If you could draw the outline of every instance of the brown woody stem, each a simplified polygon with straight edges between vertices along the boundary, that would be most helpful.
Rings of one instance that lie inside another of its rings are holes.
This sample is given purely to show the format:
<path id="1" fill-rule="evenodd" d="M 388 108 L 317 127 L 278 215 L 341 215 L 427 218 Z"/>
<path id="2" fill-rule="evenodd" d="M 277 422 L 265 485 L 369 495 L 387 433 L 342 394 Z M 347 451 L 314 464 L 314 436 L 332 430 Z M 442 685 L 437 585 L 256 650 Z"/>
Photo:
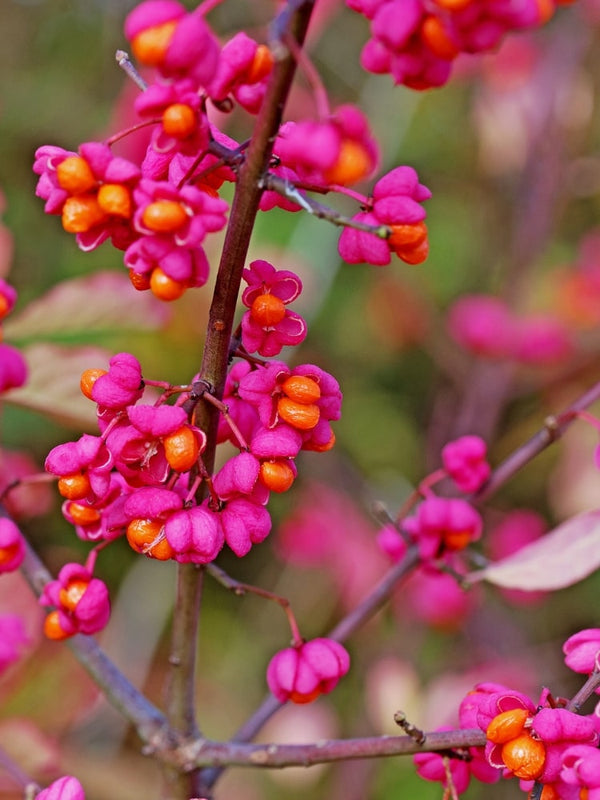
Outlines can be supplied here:
<path id="1" fill-rule="evenodd" d="M 243 163 L 240 167 L 211 304 L 204 350 L 200 372 L 202 380 L 208 383 L 217 398 L 222 398 L 228 367 L 231 334 L 242 275 L 262 192 L 262 177 L 268 166 L 296 68 L 296 61 L 282 42 L 281 34 L 271 48 L 275 61 L 265 96 Z M 172 669 L 167 706 L 167 715 L 172 728 L 191 735 L 195 726 L 190 709 L 194 707 L 195 658 L 199 615 L 199 573 L 192 565 L 179 565 L 177 598 L 173 619 L 173 643 L 172 654 L 177 660 Z M 303 43 L 315 0 L 288 4 L 276 22 L 284 25 L 284 33 L 293 37 L 300 47 Z M 203 458 L 208 471 L 213 472 L 219 410 L 201 398 L 194 410 L 194 423 L 206 431 L 208 442 Z M 174 798 L 187 798 L 206 794 L 198 773 L 192 773 L 188 776 L 181 774 Z"/>

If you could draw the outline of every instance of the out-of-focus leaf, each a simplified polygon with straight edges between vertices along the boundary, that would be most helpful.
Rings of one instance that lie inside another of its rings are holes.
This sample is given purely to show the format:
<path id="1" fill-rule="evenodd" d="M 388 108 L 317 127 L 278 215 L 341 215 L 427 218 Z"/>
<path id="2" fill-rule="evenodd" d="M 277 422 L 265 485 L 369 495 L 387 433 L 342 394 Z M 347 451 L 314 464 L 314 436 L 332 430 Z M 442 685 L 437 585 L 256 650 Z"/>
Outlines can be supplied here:
<path id="1" fill-rule="evenodd" d="M 96 405 L 82 394 L 80 388 L 80 378 L 83 371 L 94 367 L 108 368 L 108 362 L 112 354 L 104 349 L 89 346 L 73 347 L 66 347 L 53 344 L 41 343 L 22 348 L 22 352 L 28 365 L 29 375 L 27 382 L 23 387 L 11 390 L 1 397 L 6 402 L 36 411 L 65 426 L 80 429 L 96 429 Z"/>
<path id="2" fill-rule="evenodd" d="M 6 339 L 26 339 L 74 334 L 157 329 L 167 322 L 170 312 L 166 306 L 149 292 L 140 292 L 135 290 L 126 276 L 116 272 L 101 272 L 96 274 L 61 282 L 44 295 L 31 303 L 19 314 L 12 317 L 3 324 Z"/>
<path id="3" fill-rule="evenodd" d="M 483 580 L 505 588 L 527 590 L 553 590 L 563 588 L 579 582 L 600 567 L 600 509 L 580 514 L 570 519 L 549 533 L 510 556 L 468 575 L 467 580 L 472 583 Z"/>

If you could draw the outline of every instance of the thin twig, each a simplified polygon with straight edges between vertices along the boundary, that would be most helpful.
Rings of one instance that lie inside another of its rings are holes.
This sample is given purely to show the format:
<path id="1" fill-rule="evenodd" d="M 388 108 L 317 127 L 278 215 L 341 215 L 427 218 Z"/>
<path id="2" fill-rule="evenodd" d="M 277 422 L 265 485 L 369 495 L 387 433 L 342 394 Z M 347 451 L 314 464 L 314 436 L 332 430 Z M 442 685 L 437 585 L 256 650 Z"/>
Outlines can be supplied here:
<path id="1" fill-rule="evenodd" d="M 341 214 L 340 212 L 309 197 L 293 183 L 269 172 L 262 178 L 262 185 L 267 190 L 274 191 L 289 200 L 298 204 L 301 208 L 317 218 L 326 220 L 337 226 L 351 228 L 369 233 L 381 239 L 388 239 L 393 233 L 390 227 L 385 225 L 374 225 L 356 220 Z"/>
<path id="2" fill-rule="evenodd" d="M 119 66 L 134 82 L 142 91 L 146 91 L 148 87 L 147 83 L 141 76 L 130 60 L 128 52 L 121 50 L 117 50 L 115 54 L 115 58 Z"/>

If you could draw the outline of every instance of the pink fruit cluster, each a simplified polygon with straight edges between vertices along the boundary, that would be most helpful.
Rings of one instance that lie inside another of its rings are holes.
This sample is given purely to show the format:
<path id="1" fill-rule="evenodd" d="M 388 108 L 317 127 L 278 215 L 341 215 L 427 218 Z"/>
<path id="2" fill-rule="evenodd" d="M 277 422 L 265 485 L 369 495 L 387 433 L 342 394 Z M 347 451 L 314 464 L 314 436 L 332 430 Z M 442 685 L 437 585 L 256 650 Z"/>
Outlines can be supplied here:
<path id="1" fill-rule="evenodd" d="M 267 682 L 271 691 L 280 702 L 290 701 L 300 705 L 311 702 L 321 695 L 331 692 L 349 669 L 350 663 L 349 655 L 343 646 L 334 640 L 323 638 L 318 638 L 278 652 L 270 661 L 267 671 Z"/>
<path id="2" fill-rule="evenodd" d="M 58 445 L 46 456 L 45 469 L 58 478 L 58 489 L 64 499 L 62 512 L 82 540 L 104 544 L 124 535 L 133 549 L 151 558 L 205 564 L 214 560 L 226 544 L 239 558 L 267 537 L 272 525 L 267 505 L 271 491 L 282 492 L 291 487 L 297 473 L 295 460 L 301 450 L 328 451 L 336 441 L 330 424 L 340 416 L 342 394 L 335 378 L 312 363 L 289 368 L 283 361 L 264 361 L 250 354 L 277 354 L 283 346 L 302 342 L 307 329 L 304 320 L 286 307 L 300 294 L 302 283 L 294 272 L 276 269 L 266 261 L 251 262 L 244 274 L 248 286 L 242 298 L 249 308 L 242 317 L 240 359 L 231 368 L 220 409 L 217 441 L 231 443 L 239 450 L 212 476 L 201 461 L 208 440 L 205 432 L 195 424 L 195 406 L 206 387 L 200 379 L 192 382 L 173 403 L 167 401 L 174 395 L 168 385 L 144 380 L 139 362 L 129 352 L 112 356 L 107 369 L 88 369 L 82 377 L 82 392 L 96 404 L 99 435 L 83 434 L 78 440 Z M 55 607 L 47 621 L 47 633 L 53 638 L 99 631 L 108 621 L 108 598 L 102 583 L 72 563 L 45 589 L 42 604 Z M 147 385 L 159 385 L 167 389 L 156 403 L 143 402 Z"/>
<path id="3" fill-rule="evenodd" d="M 150 289 L 160 300 L 175 301 L 189 288 L 205 285 L 210 271 L 203 244 L 208 236 L 225 227 L 229 203 L 218 195 L 224 182 L 235 182 L 244 158 L 244 148 L 208 120 L 209 105 L 226 112 L 239 105 L 252 115 L 259 112 L 274 61 L 268 47 L 239 32 L 222 46 L 204 18 L 201 7 L 190 13 L 176 0 L 148 0 L 135 8 L 126 19 L 125 32 L 138 63 L 155 70 L 155 77 L 133 104 L 141 121 L 154 127 L 142 164 L 112 154 L 111 145 L 129 132 L 125 131 L 104 142 L 87 142 L 73 152 L 50 144 L 37 149 L 33 170 L 39 177 L 36 194 L 45 201 L 45 213 L 60 215 L 64 229 L 75 235 L 79 247 L 88 252 L 108 240 L 121 251 L 132 283 L 137 290 Z M 365 116 L 353 105 L 342 105 L 332 112 L 323 108 L 318 119 L 284 122 L 274 143 L 274 159 L 271 174 L 294 186 L 321 191 L 346 191 L 346 187 L 372 175 L 379 163 L 379 150 Z M 351 263 L 362 261 L 377 264 L 388 263 L 392 251 L 409 263 L 419 263 L 427 257 L 427 233 L 421 201 L 431 196 L 411 168 L 403 167 L 376 182 L 372 197 L 354 196 L 363 208 L 354 220 L 383 229 L 379 236 L 367 234 L 343 236 L 339 254 Z M 301 207 L 291 199 L 270 189 L 262 195 L 260 206 L 264 211 L 278 206 L 294 212 Z M 297 340 L 302 328 L 288 313 L 279 326 L 280 335 Z M 273 346 L 264 343 L 265 355 Z M 253 335 L 246 324 L 246 336 Z"/>
<path id="4" fill-rule="evenodd" d="M 481 516 L 468 501 L 460 498 L 446 498 L 435 495 L 425 480 L 422 485 L 424 498 L 413 515 L 405 518 L 401 524 L 404 538 L 391 526 L 384 527 L 379 536 L 380 547 L 397 561 L 406 550 L 406 543 L 411 540 L 417 545 L 422 562 L 427 563 L 463 549 L 480 538 L 483 526 Z M 446 445 L 442 451 L 443 470 L 434 474 L 436 481 L 446 476 L 450 477 L 462 492 L 473 492 L 480 488 L 487 479 L 490 473 L 485 442 L 478 436 L 465 436 Z"/>
<path id="5" fill-rule="evenodd" d="M 348 6 L 365 16 L 370 22 L 371 37 L 362 51 L 361 64 L 368 71 L 379 74 L 391 74 L 396 84 L 402 84 L 412 89 L 421 90 L 444 85 L 451 75 L 453 62 L 460 53 L 485 53 L 496 49 L 505 35 L 511 32 L 534 28 L 546 22 L 554 13 L 556 6 L 573 0 L 453 0 L 345 0 Z"/>
<path id="6" fill-rule="evenodd" d="M 110 605 L 107 587 L 103 581 L 94 577 L 87 568 L 75 563 L 68 563 L 60 570 L 58 578 L 46 584 L 39 600 L 41 605 L 55 607 L 45 618 L 44 631 L 48 638 L 56 640 L 65 639 L 77 633 L 92 634 L 102 630 L 108 621 L 110 614 Z"/>
<path id="7" fill-rule="evenodd" d="M 566 708 L 566 701 L 553 698 L 548 690 L 544 688 L 537 704 L 524 694 L 497 683 L 480 683 L 462 700 L 459 710 L 459 726 L 464 729 L 479 728 L 486 734 L 487 745 L 469 749 L 470 757 L 467 761 L 450 759 L 450 771 L 456 792 L 460 794 L 467 789 L 471 775 L 483 782 L 494 782 L 503 777 L 517 777 L 524 791 L 530 791 L 536 782 L 544 787 L 543 797 L 557 799 L 595 796 L 591 791 L 600 788 L 600 760 L 598 754 L 600 727 L 597 714 L 578 714 Z M 439 754 L 429 753 L 415 756 L 418 773 L 425 779 L 439 781 L 447 786 L 448 773 Z M 583 631 L 567 641 L 564 652 L 580 648 L 580 642 L 594 638 L 597 649 L 599 632 Z"/>
<path id="8" fill-rule="evenodd" d="M 465 295 L 455 302 L 450 310 L 448 318 L 448 331 L 457 343 L 474 355 L 484 358 L 511 360 L 521 364 L 545 366 L 564 362 L 574 351 L 574 343 L 571 333 L 565 324 L 550 314 L 516 315 L 502 299 L 484 295 Z"/>
<path id="9" fill-rule="evenodd" d="M 397 607 L 402 615 L 409 609 L 416 618 L 436 628 L 454 629 L 461 625 L 466 617 L 478 607 L 481 597 L 475 589 L 466 593 L 456 580 L 456 576 L 465 574 L 470 568 L 464 557 L 464 549 L 481 539 L 483 528 L 483 518 L 468 499 L 439 497 L 432 490 L 432 485 L 448 477 L 462 493 L 470 494 L 483 488 L 491 473 L 485 442 L 478 436 L 466 435 L 445 445 L 441 452 L 442 468 L 421 481 L 419 492 L 423 497 L 415 512 L 396 525 L 389 523 L 377 533 L 377 542 L 381 551 L 394 563 L 403 559 L 410 543 L 417 548 L 421 561 L 398 595 Z M 541 536 L 546 531 L 546 523 L 540 515 L 530 510 L 518 509 L 508 513 L 486 533 L 484 549 L 486 556 L 494 560 L 505 558 Z M 500 589 L 502 596 L 513 605 L 533 605 L 545 599 L 545 592 L 538 592 Z"/>

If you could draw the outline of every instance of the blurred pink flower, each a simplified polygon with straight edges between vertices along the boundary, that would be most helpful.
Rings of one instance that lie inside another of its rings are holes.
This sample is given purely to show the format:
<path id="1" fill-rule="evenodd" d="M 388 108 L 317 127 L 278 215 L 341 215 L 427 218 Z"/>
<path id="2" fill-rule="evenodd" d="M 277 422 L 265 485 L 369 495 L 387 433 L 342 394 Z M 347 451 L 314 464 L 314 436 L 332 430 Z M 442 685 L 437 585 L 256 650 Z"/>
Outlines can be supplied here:
<path id="1" fill-rule="evenodd" d="M 13 614 L 2 614 L 0 617 L 0 675 L 5 669 L 20 658 L 20 652 L 25 644 L 30 641 L 26 633 L 24 623 L 20 616 Z"/>
<path id="2" fill-rule="evenodd" d="M 386 561 L 375 541 L 376 530 L 361 513 L 350 497 L 323 484 L 311 482 L 304 486 L 292 511 L 278 528 L 275 545 L 278 555 L 284 562 L 303 567 L 319 567 L 330 572 L 341 601 L 348 609 L 360 601 L 385 571 Z"/>
<path id="3" fill-rule="evenodd" d="M 480 437 L 468 435 L 460 438 L 445 445 L 441 454 L 444 468 L 462 492 L 468 493 L 476 491 L 482 486 L 490 475 L 491 469 L 486 460 L 487 452 L 487 447 L 485 443 Z"/>
<path id="4" fill-rule="evenodd" d="M 480 538 L 483 525 L 481 517 L 474 507 L 464 500 L 457 498 L 446 498 L 431 496 L 424 500 L 418 507 L 414 516 L 404 519 L 403 526 L 417 544 L 422 560 L 429 560 L 435 558 L 443 551 L 453 551 L 460 550 Z"/>
<path id="5" fill-rule="evenodd" d="M 482 295 L 465 295 L 453 303 L 450 309 L 447 322 L 449 333 L 457 343 L 475 355 L 494 358 L 508 358 L 513 348 L 513 320 L 511 311 L 505 303 L 498 298 Z"/>
<path id="6" fill-rule="evenodd" d="M 472 590 L 468 592 L 461 588 L 453 576 L 428 568 L 419 568 L 410 577 L 394 602 L 394 610 L 400 616 L 405 617 L 408 606 L 415 618 L 436 629 L 445 630 L 456 630 L 462 626 L 467 618 L 480 602 L 480 594 Z"/>

